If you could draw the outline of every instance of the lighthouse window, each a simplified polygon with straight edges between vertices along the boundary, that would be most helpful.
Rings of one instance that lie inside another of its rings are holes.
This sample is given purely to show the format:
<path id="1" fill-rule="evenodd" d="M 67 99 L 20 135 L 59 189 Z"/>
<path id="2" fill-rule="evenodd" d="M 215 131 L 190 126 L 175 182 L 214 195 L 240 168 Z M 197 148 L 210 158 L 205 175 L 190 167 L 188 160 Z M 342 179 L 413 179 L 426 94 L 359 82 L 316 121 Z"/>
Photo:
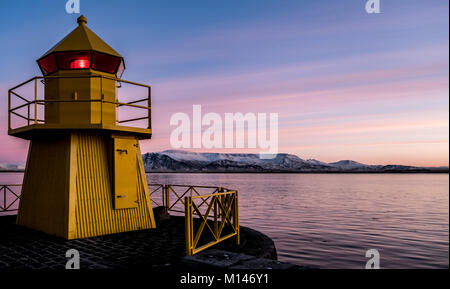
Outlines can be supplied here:
<path id="1" fill-rule="evenodd" d="M 116 74 L 118 78 L 121 78 L 123 73 L 125 69 L 125 65 L 123 59 L 120 62 L 120 64 Z"/>
<path id="2" fill-rule="evenodd" d="M 54 54 L 51 54 L 46 57 L 38 61 L 38 63 L 44 75 L 47 75 L 57 70 L 56 60 Z"/>
<path id="3" fill-rule="evenodd" d="M 97 70 L 113 74 L 115 74 L 121 61 L 121 58 L 114 56 L 93 51 L 93 55 L 92 68 L 96 70 Z"/>
<path id="4" fill-rule="evenodd" d="M 70 65 L 70 68 L 73 69 L 84 69 L 89 68 L 89 60 L 87 59 L 77 59 L 73 61 L 72 61 Z"/>
<path id="5" fill-rule="evenodd" d="M 57 52 L 56 55 L 57 60 L 59 67 L 59 69 L 86 69 L 90 68 L 91 58 L 91 54 L 87 51 L 83 52 L 77 51 L 75 52 Z"/>

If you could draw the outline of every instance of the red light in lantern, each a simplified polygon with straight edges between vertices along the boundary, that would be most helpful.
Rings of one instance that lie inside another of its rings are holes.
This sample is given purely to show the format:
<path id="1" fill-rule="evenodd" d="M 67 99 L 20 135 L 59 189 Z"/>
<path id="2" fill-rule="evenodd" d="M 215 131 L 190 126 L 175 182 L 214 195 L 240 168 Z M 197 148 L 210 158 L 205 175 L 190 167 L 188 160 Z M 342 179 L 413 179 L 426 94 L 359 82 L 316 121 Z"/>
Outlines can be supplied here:
<path id="1" fill-rule="evenodd" d="M 72 69 L 84 69 L 89 68 L 89 60 L 83 59 L 79 59 L 72 61 L 70 67 Z"/>

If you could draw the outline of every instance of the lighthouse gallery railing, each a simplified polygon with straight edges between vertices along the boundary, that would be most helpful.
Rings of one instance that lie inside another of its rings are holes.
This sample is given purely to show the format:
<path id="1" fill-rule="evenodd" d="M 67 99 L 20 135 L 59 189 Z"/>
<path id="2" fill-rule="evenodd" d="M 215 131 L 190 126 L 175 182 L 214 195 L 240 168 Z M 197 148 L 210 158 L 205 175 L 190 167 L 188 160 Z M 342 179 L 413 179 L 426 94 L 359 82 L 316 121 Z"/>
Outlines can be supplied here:
<path id="1" fill-rule="evenodd" d="M 154 205 L 165 207 L 166 212 L 184 213 L 185 219 L 185 233 L 186 255 L 190 256 L 232 237 L 235 237 L 236 242 L 239 246 L 240 240 L 238 200 L 238 191 L 219 187 L 203 186 L 169 185 L 163 184 L 149 184 L 151 200 Z M 0 213 L 17 211 L 18 202 L 20 198 L 20 184 L 13 184 L 11 185 L 0 185 Z M 195 220 L 194 216 L 198 216 Z"/>
<path id="2" fill-rule="evenodd" d="M 103 104 L 113 104 L 119 107 L 123 106 L 143 110 L 148 114 L 146 116 L 134 118 L 130 118 L 116 121 L 117 125 L 136 121 L 145 120 L 147 121 L 146 126 L 147 129 L 151 129 L 151 87 L 147 85 L 107 76 L 96 74 L 92 75 L 62 76 L 36 76 L 8 90 L 8 130 L 12 131 L 12 117 L 15 116 L 26 121 L 26 125 L 22 126 L 23 127 L 40 124 L 45 124 L 45 120 L 38 117 L 39 106 L 45 106 L 46 103 L 65 103 L 96 102 L 101 104 L 101 111 L 103 108 Z M 42 82 L 53 79 L 60 79 L 62 78 L 71 78 L 75 79 L 84 78 L 98 78 L 101 80 L 100 91 L 101 96 L 103 93 L 103 89 L 102 80 L 105 79 L 113 80 L 120 84 L 117 88 L 120 88 L 122 83 L 128 84 L 145 88 L 147 91 L 147 97 L 127 102 L 113 101 L 102 99 L 67 99 L 61 100 L 51 99 L 38 99 L 38 81 L 41 80 Z M 32 100 L 30 100 L 18 93 L 17 90 L 25 86 L 33 81 L 34 89 L 34 96 Z M 13 96 L 24 103 L 23 104 L 12 107 L 12 98 Z M 26 108 L 26 113 L 21 113 L 17 111 L 23 108 Z M 146 102 L 146 106 L 136 104 Z"/>

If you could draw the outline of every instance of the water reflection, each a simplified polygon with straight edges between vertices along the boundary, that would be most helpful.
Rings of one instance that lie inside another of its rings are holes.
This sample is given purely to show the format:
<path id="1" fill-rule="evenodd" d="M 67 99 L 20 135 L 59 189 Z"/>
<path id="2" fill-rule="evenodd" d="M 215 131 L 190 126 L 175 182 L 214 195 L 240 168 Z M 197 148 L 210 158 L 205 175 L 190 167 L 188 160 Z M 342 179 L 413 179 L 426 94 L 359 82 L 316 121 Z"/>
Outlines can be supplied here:
<path id="1" fill-rule="evenodd" d="M 239 190 L 240 219 L 241 225 L 250 227 L 263 232 L 275 240 L 280 260 L 322 268 L 364 268 L 366 261 L 365 252 L 369 249 L 376 249 L 381 253 L 381 268 L 448 268 L 449 262 L 449 174 L 152 174 L 147 176 L 152 183 L 221 186 Z M 0 174 L 0 184 L 22 182 L 23 174 Z"/>

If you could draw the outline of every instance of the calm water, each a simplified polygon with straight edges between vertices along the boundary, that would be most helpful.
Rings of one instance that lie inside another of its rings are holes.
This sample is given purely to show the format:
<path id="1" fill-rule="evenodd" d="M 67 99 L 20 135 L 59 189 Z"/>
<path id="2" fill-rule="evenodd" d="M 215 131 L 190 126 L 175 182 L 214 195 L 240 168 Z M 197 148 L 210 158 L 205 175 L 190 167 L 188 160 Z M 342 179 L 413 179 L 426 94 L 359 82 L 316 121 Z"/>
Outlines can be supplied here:
<path id="1" fill-rule="evenodd" d="M 449 174 L 443 174 L 152 174 L 148 177 L 152 183 L 185 184 L 221 186 L 239 190 L 240 219 L 241 225 L 250 227 L 265 233 L 275 241 L 279 256 L 279 260 L 322 268 L 364 268 L 366 261 L 365 252 L 369 249 L 376 249 L 380 252 L 381 268 L 449 268 Z M 21 182 L 22 175 L 16 174 L 0 174 L 0 184 L 7 182 Z"/>

